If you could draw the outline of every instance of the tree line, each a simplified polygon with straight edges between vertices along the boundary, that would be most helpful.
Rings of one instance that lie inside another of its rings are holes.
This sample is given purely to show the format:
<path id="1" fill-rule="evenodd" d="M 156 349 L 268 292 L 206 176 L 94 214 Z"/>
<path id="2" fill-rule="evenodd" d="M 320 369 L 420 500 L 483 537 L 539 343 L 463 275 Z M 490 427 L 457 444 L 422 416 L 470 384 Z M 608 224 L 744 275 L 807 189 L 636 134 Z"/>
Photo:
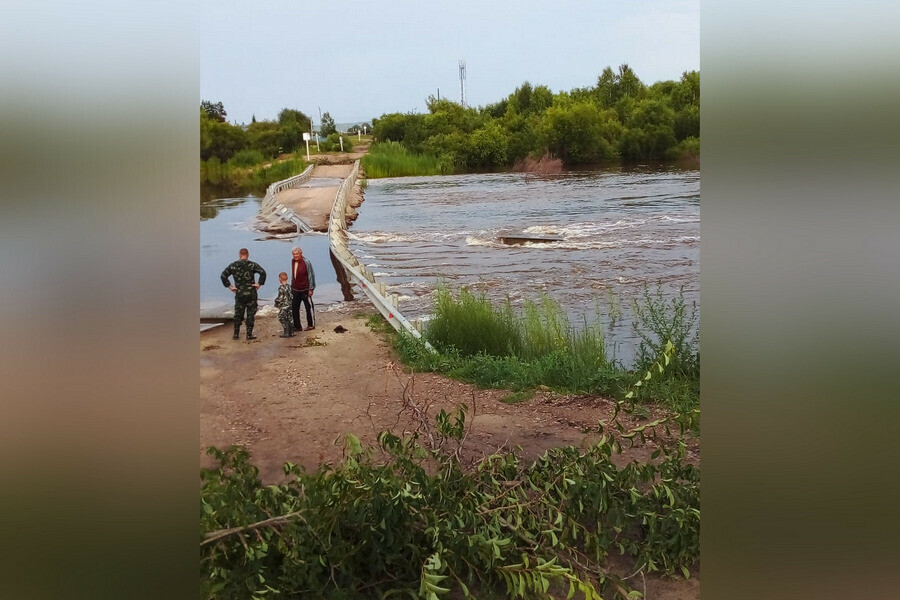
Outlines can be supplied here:
<path id="1" fill-rule="evenodd" d="M 546 157 L 559 159 L 568 165 L 644 160 L 670 160 L 699 156 L 700 112 L 700 79 L 698 71 L 685 72 L 679 80 L 644 84 L 626 63 L 614 71 L 610 66 L 604 69 L 594 86 L 553 93 L 547 86 L 525 82 L 504 99 L 483 107 L 463 107 L 455 102 L 430 96 L 427 100 L 428 113 L 390 113 L 373 120 L 373 137 L 380 142 L 399 142 L 409 151 L 439 157 L 445 172 L 508 167 L 523 159 Z"/>
<path id="2" fill-rule="evenodd" d="M 205 100 L 201 102 L 200 119 L 200 134 L 201 160 L 206 161 L 215 158 L 224 163 L 239 155 L 251 156 L 258 152 L 264 158 L 269 159 L 285 153 L 291 153 L 304 147 L 303 133 L 312 131 L 311 119 L 301 111 L 289 108 L 281 110 L 276 120 L 257 120 L 254 115 L 250 124 L 246 126 L 228 123 L 225 118 L 227 114 L 222 103 Z M 327 112 L 322 115 L 322 124 L 319 133 L 326 138 L 336 132 L 334 119 Z"/>

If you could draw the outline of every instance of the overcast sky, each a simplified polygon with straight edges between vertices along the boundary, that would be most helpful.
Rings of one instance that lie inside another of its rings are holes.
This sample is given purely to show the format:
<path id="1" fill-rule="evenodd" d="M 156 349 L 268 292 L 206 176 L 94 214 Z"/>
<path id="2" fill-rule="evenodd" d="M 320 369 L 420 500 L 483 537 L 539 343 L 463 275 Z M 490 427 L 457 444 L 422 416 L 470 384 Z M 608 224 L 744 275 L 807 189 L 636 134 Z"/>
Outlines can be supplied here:
<path id="1" fill-rule="evenodd" d="M 458 61 L 467 61 L 466 100 L 470 106 L 486 105 L 504 98 L 524 81 L 550 86 L 554 92 L 593 85 L 604 67 L 628 63 L 644 83 L 680 78 L 685 70 L 699 70 L 699 0 L 547 0 L 543 1 L 345 0 L 239 2 L 203 0 L 201 7 L 201 99 L 223 102 L 230 122 L 249 122 L 253 114 L 259 119 L 273 119 L 283 107 L 298 108 L 318 122 L 318 106 L 340 123 L 367 121 L 389 112 L 426 111 L 425 100 L 430 93 L 458 101 L 460 96 Z"/>

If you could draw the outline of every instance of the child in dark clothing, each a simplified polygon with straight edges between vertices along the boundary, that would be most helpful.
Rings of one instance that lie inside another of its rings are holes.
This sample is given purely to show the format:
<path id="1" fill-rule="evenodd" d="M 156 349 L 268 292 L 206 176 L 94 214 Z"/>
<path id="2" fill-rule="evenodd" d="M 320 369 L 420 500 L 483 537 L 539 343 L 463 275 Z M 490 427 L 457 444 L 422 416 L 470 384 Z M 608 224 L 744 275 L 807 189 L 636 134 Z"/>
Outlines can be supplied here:
<path id="1" fill-rule="evenodd" d="M 279 321 L 283 328 L 283 333 L 278 336 L 284 338 L 294 336 L 293 320 L 291 310 L 293 300 L 293 296 L 291 288 L 287 282 L 288 276 L 286 272 L 279 273 L 279 280 L 280 284 L 277 296 L 274 303 L 275 307 L 279 309 L 278 316 Z"/>

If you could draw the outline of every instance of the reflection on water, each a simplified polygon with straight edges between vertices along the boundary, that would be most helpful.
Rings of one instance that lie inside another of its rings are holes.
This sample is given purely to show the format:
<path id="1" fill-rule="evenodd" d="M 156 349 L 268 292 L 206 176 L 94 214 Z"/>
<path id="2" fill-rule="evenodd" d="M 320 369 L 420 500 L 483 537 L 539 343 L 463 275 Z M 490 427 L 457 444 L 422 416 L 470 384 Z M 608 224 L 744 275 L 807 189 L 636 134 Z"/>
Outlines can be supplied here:
<path id="1" fill-rule="evenodd" d="M 406 317 L 426 316 L 431 308 L 430 295 L 439 277 L 455 287 L 465 285 L 484 290 L 492 299 L 510 298 L 514 303 L 546 293 L 565 307 L 576 322 L 608 309 L 611 294 L 625 317 L 609 328 L 609 338 L 621 361 L 629 363 L 636 338 L 630 328 L 630 302 L 640 295 L 645 285 L 660 285 L 668 297 L 683 289 L 687 302 L 699 301 L 699 171 L 665 167 L 582 171 L 550 176 L 509 173 L 369 180 L 359 218 L 350 230 L 351 246 L 362 261 L 405 301 L 400 305 Z M 504 235 L 561 236 L 560 241 L 509 246 L 499 240 Z"/>
<path id="2" fill-rule="evenodd" d="M 237 206 L 245 202 L 255 202 L 259 200 L 253 196 L 249 196 L 244 198 L 217 198 L 201 200 L 200 209 L 200 215 L 201 221 L 212 219 L 218 216 L 220 210 L 224 208 L 228 208 Z"/>

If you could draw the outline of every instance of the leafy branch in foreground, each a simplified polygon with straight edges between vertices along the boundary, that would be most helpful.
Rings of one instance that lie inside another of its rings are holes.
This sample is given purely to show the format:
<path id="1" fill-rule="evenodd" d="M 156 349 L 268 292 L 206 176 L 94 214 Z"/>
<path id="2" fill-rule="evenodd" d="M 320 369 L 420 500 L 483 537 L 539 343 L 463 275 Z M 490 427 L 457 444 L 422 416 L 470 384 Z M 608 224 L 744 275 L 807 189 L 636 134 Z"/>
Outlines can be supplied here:
<path id="1" fill-rule="evenodd" d="M 613 551 L 634 558 L 636 570 L 687 574 L 699 555 L 699 469 L 683 462 L 683 443 L 655 452 L 658 464 L 632 462 L 619 469 L 610 458 L 619 445 L 607 435 L 586 450 L 570 447 L 551 449 L 529 464 L 514 453 L 488 455 L 472 468 L 463 468 L 456 452 L 419 445 L 418 432 L 402 437 L 383 431 L 379 436 L 380 456 L 348 434 L 344 461 L 308 474 L 287 462 L 287 483 L 263 486 L 244 449 L 209 450 L 219 466 L 201 471 L 201 571 L 205 598 L 266 598 L 270 597 L 383 598 L 398 595 L 434 600 L 457 589 L 463 596 L 506 597 L 580 595 L 591 600 L 607 593 L 619 598 L 635 597 L 622 578 L 610 572 L 604 560 Z M 465 432 L 466 408 L 462 406 L 436 423 L 438 436 L 461 439 Z"/>

